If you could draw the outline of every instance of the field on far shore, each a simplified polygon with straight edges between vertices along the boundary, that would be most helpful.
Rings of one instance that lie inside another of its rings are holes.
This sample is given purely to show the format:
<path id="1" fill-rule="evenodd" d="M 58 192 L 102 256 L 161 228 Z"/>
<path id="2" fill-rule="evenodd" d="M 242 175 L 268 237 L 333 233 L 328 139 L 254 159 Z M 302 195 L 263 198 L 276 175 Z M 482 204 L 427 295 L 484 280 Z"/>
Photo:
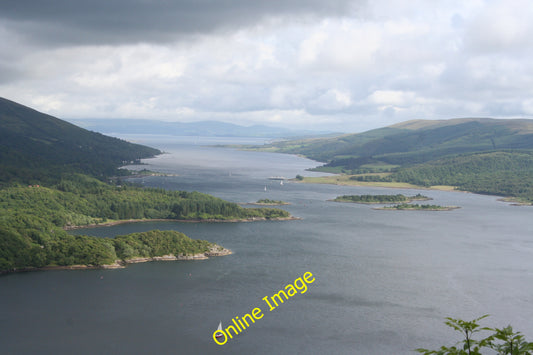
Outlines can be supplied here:
<path id="1" fill-rule="evenodd" d="M 441 185 L 437 185 L 429 187 L 425 187 L 411 184 L 410 183 L 394 182 L 373 182 L 352 180 L 349 178 L 355 175 L 330 175 L 332 176 L 312 177 L 305 177 L 301 180 L 295 180 L 293 181 L 305 183 L 330 184 L 338 185 L 355 186 L 363 186 L 380 187 L 395 188 L 418 189 L 432 189 L 446 191 L 451 191 L 456 190 L 454 186 Z"/>

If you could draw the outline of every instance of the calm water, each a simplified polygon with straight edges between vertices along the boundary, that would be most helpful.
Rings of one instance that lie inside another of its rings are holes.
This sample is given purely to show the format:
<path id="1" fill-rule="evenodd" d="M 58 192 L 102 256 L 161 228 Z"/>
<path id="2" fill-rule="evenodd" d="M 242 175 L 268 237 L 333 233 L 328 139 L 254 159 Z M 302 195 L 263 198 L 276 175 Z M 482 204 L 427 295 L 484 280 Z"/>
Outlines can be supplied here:
<path id="1" fill-rule="evenodd" d="M 304 219 L 297 221 L 241 223 L 146 223 L 85 230 L 86 234 L 105 237 L 153 229 L 176 229 L 192 237 L 216 242 L 233 250 L 234 255 L 201 261 L 157 262 L 133 265 L 120 270 L 57 271 L 14 274 L 0 277 L 0 353 L 6 354 L 409 354 L 417 347 L 435 348 L 460 339 L 442 323 L 445 316 L 469 319 L 491 313 L 483 325 L 501 327 L 510 324 L 533 341 L 533 208 L 509 206 L 493 197 L 456 192 L 420 191 L 434 199 L 435 204 L 462 206 L 459 210 L 444 212 L 403 211 L 377 211 L 366 205 L 333 203 L 326 200 L 342 194 L 393 193 L 415 194 L 419 191 L 284 183 L 268 180 L 269 176 L 312 175 L 304 170 L 317 164 L 311 161 L 293 156 L 204 147 L 202 138 L 178 142 L 168 138 L 154 142 L 152 137 L 134 137 L 139 141 L 159 147 L 169 153 L 146 161 L 148 168 L 179 175 L 138 179 L 144 185 L 210 193 L 233 202 L 253 202 L 260 198 L 281 199 L 292 204 L 283 208 Z M 213 343 L 212 334 L 221 320 L 226 327 L 234 317 L 250 313 L 254 307 L 260 307 L 265 315 L 222 347 Z M 271 312 L 261 298 L 272 295 L 308 271 L 316 277 L 305 294 L 297 294 Z"/>

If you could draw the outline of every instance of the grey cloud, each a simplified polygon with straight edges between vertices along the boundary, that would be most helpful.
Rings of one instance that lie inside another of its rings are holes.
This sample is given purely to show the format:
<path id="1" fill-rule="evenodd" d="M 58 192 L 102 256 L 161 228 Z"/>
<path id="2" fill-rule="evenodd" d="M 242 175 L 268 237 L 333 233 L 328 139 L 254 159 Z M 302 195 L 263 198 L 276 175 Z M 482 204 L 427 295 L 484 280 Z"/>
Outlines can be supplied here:
<path id="1" fill-rule="evenodd" d="M 269 16 L 342 16 L 353 6 L 354 0 L 234 0 L 96 0 L 86 1 L 64 0 L 42 0 L 38 1 L 2 0 L 0 4 L 0 21 L 4 22 L 10 29 L 37 43 L 56 44 L 111 44 L 145 42 L 164 42 L 176 40 L 185 35 L 211 33 L 217 30 L 231 29 L 254 24 Z"/>

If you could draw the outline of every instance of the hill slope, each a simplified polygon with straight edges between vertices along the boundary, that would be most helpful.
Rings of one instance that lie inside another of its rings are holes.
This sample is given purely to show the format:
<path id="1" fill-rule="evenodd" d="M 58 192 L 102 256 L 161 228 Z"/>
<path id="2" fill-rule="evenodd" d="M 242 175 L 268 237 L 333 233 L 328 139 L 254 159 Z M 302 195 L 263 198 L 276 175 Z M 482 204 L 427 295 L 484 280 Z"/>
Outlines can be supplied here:
<path id="1" fill-rule="evenodd" d="M 396 165 L 420 163 L 428 161 L 453 154 L 511 149 L 533 149 L 533 121 L 522 119 L 503 119 L 469 118 L 431 121 L 425 120 L 414 120 L 357 134 L 346 135 L 334 138 L 283 142 L 275 145 L 279 152 L 301 154 L 320 161 L 328 162 L 330 166 L 343 166 L 350 169 L 357 168 L 362 165 L 378 161 Z"/>
<path id="2" fill-rule="evenodd" d="M 368 182 L 391 183 L 403 182 L 426 187 L 438 185 L 450 185 L 463 190 L 481 193 L 515 197 L 523 201 L 533 202 L 533 120 L 511 119 L 466 118 L 437 121 L 414 120 L 362 133 L 326 139 L 287 141 L 275 144 L 267 149 L 285 153 L 302 154 L 328 164 L 316 169 L 331 172 L 340 172 L 353 175 L 350 179 L 355 184 L 359 181 Z"/>
<path id="3" fill-rule="evenodd" d="M 37 111 L 4 98 L 0 98 L 0 164 L 2 168 L 0 172 L 0 182 L 19 181 L 29 183 L 57 177 L 60 172 L 82 172 L 96 176 L 116 174 L 116 168 L 124 163 L 160 154 L 159 150 L 121 140 L 86 130 L 54 117 Z"/>

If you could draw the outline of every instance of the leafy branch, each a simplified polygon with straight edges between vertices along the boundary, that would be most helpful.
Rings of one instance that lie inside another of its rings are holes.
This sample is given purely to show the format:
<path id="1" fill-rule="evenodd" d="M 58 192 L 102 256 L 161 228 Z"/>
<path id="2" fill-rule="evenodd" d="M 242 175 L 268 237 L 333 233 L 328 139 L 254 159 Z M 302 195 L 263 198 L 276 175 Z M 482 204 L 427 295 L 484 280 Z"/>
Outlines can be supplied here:
<path id="1" fill-rule="evenodd" d="M 447 317 L 446 325 L 461 333 L 464 339 L 451 347 L 441 346 L 439 350 L 430 350 L 421 348 L 414 350 L 425 355 L 481 355 L 481 348 L 491 349 L 500 355 L 533 355 L 533 343 L 526 341 L 523 335 L 519 332 L 514 332 L 510 325 L 502 329 L 485 327 L 482 327 L 477 323 L 481 320 L 488 317 L 490 315 L 485 315 L 470 321 L 466 321 Z M 483 331 L 490 331 L 494 333 L 480 340 L 473 339 L 474 334 Z"/>

